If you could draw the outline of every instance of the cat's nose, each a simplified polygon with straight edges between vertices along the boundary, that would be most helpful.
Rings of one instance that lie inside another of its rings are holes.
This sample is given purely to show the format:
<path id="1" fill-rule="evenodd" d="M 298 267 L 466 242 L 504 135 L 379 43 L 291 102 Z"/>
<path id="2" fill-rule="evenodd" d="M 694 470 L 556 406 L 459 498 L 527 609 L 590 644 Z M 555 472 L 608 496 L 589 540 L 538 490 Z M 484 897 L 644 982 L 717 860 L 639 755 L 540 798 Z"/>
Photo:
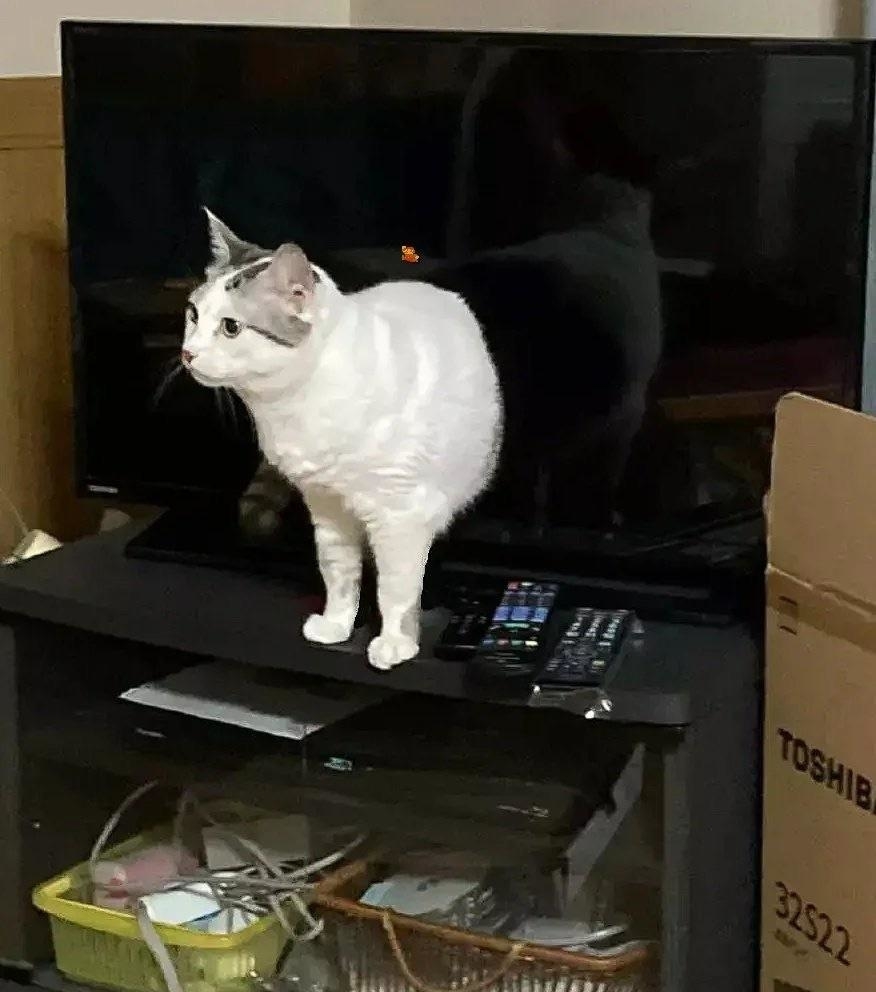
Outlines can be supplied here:
<path id="1" fill-rule="evenodd" d="M 190 365 L 194 360 L 195 356 L 190 350 L 183 349 L 181 353 L 182 362 L 186 365 Z"/>

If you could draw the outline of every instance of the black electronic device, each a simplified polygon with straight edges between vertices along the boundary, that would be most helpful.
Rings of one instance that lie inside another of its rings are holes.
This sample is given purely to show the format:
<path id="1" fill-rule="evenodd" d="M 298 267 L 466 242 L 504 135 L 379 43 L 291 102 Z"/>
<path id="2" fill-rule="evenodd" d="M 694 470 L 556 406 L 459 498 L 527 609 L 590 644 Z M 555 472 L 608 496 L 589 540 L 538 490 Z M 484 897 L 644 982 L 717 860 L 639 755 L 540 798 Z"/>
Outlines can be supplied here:
<path id="1" fill-rule="evenodd" d="M 407 804 L 406 809 L 416 809 L 419 818 L 456 818 L 472 824 L 487 823 L 520 829 L 535 838 L 546 835 L 557 836 L 581 827 L 598 808 L 611 807 L 613 786 L 632 755 L 632 742 L 613 727 L 593 726 L 586 749 L 580 750 L 580 722 L 569 714 L 444 700 L 412 694 L 396 697 L 315 732 L 305 740 L 306 771 L 303 784 L 348 796 L 349 800 Z"/>
<path id="2" fill-rule="evenodd" d="M 516 580 L 508 583 L 477 650 L 469 665 L 470 675 L 477 680 L 516 681 L 532 677 L 538 668 L 539 656 L 560 589 L 556 583 Z"/>
<path id="3" fill-rule="evenodd" d="M 636 617 L 628 610 L 602 610 L 579 606 L 574 612 L 570 621 L 553 649 L 547 662 L 534 681 L 542 688 L 570 689 L 600 686 L 619 657 L 625 638 Z"/>

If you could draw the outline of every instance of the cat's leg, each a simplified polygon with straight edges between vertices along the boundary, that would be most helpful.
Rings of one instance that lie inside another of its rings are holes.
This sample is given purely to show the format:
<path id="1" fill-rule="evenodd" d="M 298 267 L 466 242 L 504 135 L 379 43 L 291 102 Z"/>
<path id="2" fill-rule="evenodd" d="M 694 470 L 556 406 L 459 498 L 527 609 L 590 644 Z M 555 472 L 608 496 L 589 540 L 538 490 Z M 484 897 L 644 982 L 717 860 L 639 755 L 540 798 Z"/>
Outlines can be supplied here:
<path id="1" fill-rule="evenodd" d="M 363 533 L 361 525 L 347 509 L 337 495 L 323 488 L 304 492 L 304 499 L 313 520 L 319 568 L 325 586 L 326 598 L 324 613 L 311 615 L 304 624 L 303 633 L 306 639 L 317 643 L 330 644 L 345 642 L 351 635 L 359 604 L 363 551 Z"/>
<path id="2" fill-rule="evenodd" d="M 389 669 L 414 657 L 419 649 L 420 619 L 420 605 L 426 562 L 437 529 L 432 522 L 403 515 L 399 515 L 368 527 L 368 531 L 377 569 L 377 596 L 382 621 L 381 634 L 369 643 L 368 660 L 375 668 Z"/>

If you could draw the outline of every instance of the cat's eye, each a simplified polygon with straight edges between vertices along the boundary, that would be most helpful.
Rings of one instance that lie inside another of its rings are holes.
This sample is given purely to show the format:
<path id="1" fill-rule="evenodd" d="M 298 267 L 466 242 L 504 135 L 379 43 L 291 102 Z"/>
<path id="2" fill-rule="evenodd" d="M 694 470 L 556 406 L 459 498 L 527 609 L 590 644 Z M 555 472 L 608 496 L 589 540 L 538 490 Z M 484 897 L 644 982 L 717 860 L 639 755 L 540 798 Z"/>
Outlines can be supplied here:
<path id="1" fill-rule="evenodd" d="M 198 324 L 198 312 L 194 304 L 188 302 L 185 312 L 186 320 L 194 325 Z"/>
<path id="2" fill-rule="evenodd" d="M 242 328 L 240 321 L 225 317 L 220 322 L 220 330 L 223 335 L 228 338 L 233 338 L 239 335 Z"/>

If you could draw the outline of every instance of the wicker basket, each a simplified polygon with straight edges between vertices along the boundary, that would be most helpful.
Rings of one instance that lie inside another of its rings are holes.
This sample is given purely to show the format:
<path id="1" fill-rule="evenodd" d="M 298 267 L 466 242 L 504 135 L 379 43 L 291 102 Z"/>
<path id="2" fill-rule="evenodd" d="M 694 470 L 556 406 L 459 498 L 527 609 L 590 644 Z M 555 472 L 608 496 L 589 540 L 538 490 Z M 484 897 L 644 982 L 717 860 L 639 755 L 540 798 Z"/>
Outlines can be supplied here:
<path id="1" fill-rule="evenodd" d="M 653 992 L 654 955 L 644 946 L 610 957 L 594 956 L 538 946 L 427 923 L 395 913 L 369 907 L 356 901 L 373 879 L 376 863 L 362 860 L 341 869 L 317 888 L 312 902 L 325 922 L 326 937 L 333 945 L 339 969 L 350 992 L 438 992 L 443 989 L 464 992 Z"/>

